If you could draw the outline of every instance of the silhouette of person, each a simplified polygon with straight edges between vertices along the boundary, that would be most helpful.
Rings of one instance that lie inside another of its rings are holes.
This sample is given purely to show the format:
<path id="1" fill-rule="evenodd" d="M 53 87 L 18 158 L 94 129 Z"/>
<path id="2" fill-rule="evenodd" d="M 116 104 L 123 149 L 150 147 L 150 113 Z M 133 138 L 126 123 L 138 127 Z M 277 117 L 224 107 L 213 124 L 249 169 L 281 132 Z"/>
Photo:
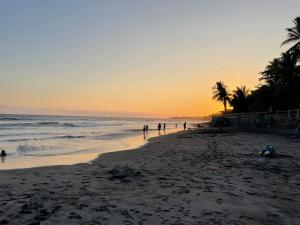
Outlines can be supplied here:
<path id="1" fill-rule="evenodd" d="M 166 130 L 166 123 L 163 124 L 163 129 Z"/>
<path id="2" fill-rule="evenodd" d="M 158 126 L 158 135 L 161 135 L 160 130 L 161 132 L 161 123 L 159 123 Z"/>
<path id="3" fill-rule="evenodd" d="M 146 127 L 145 127 L 147 132 L 148 132 L 148 128 L 149 128 L 147 124 Z"/>
<path id="4" fill-rule="evenodd" d="M 146 130 L 146 126 L 144 124 L 143 129 L 144 134 Z"/>
<path id="5" fill-rule="evenodd" d="M 184 125 L 184 130 L 186 130 L 186 122 L 185 120 L 183 127 Z"/>
<path id="6" fill-rule="evenodd" d="M 1 157 L 6 157 L 7 155 L 4 149 L 3 151 L 2 149 L 1 153 Z"/>
<path id="7" fill-rule="evenodd" d="M 162 130 L 161 129 L 161 123 L 159 123 L 158 126 L 158 131 Z"/>
<path id="8" fill-rule="evenodd" d="M 177 122 L 175 125 L 175 128 L 177 128 Z"/>

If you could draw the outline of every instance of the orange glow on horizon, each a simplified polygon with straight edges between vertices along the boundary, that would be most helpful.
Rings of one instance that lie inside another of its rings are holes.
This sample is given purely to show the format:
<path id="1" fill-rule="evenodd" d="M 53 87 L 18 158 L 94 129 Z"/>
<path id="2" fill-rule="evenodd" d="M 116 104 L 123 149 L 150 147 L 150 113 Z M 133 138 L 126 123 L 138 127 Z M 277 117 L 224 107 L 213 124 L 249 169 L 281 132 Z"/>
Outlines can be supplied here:
<path id="1" fill-rule="evenodd" d="M 171 4 L 167 1 L 152 1 L 122 2 L 98 1 L 87 3 L 80 1 L 72 4 L 72 13 L 68 1 L 58 4 L 48 5 L 38 1 L 33 4 L 23 4 L 20 8 L 18 3 L 2 4 L 3 33 L 1 42 L 0 91 L 0 113 L 7 112 L 44 114 L 69 112 L 88 115 L 100 113 L 123 116 L 127 115 L 157 117 L 188 116 L 204 116 L 224 110 L 222 104 L 212 100 L 212 86 L 221 79 L 231 91 L 242 84 L 251 89 L 259 84 L 259 72 L 263 70 L 268 62 L 285 50 L 279 46 L 286 36 L 285 28 L 289 27 L 294 16 L 298 14 L 300 2 L 293 0 L 293 4 L 286 4 L 279 1 L 269 4 L 258 1 L 229 3 L 224 1 L 216 3 L 212 1 L 176 1 Z M 45 25 L 41 26 L 41 14 Z"/>
<path id="2" fill-rule="evenodd" d="M 35 93 L 34 97 L 28 96 L 21 106 L 51 109 L 60 109 L 84 112 L 109 112 L 132 113 L 143 116 L 163 117 L 184 116 L 190 117 L 201 116 L 206 116 L 223 110 L 223 104 L 212 100 L 212 87 L 216 81 L 223 80 L 230 90 L 234 89 L 237 86 L 244 84 L 245 78 L 253 81 L 245 83 L 248 88 L 252 88 L 258 84 L 258 75 L 254 76 L 252 70 L 247 74 L 240 71 L 230 71 L 228 74 L 223 72 L 223 77 L 218 76 L 219 72 L 211 74 L 205 81 L 197 72 L 192 73 L 188 76 L 189 80 L 186 81 L 182 78 L 170 81 L 157 86 L 153 83 L 146 86 L 140 86 L 133 84 L 124 87 L 119 83 L 115 83 L 99 90 L 98 84 L 79 85 L 74 89 L 56 89 L 56 93 L 49 93 L 38 90 L 41 94 Z M 11 95 L 11 98 L 15 97 L 16 102 L 19 97 Z M 26 95 L 26 90 L 19 90 Z M 64 97 L 59 98 L 60 95 Z"/>

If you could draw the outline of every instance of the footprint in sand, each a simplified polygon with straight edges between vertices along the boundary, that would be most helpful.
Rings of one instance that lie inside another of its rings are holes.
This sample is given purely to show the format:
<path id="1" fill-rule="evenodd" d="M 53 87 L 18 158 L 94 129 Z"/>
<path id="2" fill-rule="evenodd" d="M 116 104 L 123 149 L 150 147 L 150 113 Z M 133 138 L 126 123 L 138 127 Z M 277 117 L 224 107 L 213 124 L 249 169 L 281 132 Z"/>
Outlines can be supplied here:
<path id="1" fill-rule="evenodd" d="M 73 219 L 81 219 L 82 217 L 78 214 L 74 212 L 71 212 L 69 216 L 66 218 Z"/>
<path id="2" fill-rule="evenodd" d="M 223 199 L 217 199 L 216 202 L 220 204 L 224 203 L 223 202 Z"/>

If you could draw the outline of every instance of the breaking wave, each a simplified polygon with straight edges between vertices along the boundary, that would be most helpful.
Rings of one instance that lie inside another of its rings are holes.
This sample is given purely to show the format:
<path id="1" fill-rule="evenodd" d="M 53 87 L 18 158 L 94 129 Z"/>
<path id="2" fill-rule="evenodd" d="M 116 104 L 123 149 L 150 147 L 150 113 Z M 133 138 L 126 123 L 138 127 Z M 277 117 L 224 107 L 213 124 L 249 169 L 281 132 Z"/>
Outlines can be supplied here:
<path id="1" fill-rule="evenodd" d="M 22 155 L 26 155 L 31 152 L 35 152 L 49 150 L 47 149 L 50 149 L 45 146 L 33 146 L 25 144 L 23 145 L 18 145 L 16 150 L 18 151 L 16 152 Z"/>
<path id="2" fill-rule="evenodd" d="M 64 135 L 62 136 L 57 136 L 52 138 L 56 138 L 69 139 L 71 139 L 84 138 L 88 136 L 82 135 L 75 136 L 73 135 Z"/>
<path id="3" fill-rule="evenodd" d="M 60 136 L 49 137 L 33 138 L 23 138 L 9 139 L 4 141 L 11 142 L 17 142 L 30 141 L 34 140 L 33 141 L 43 140 L 58 139 L 76 139 L 88 137 L 89 136 L 81 135 L 64 135 Z"/>
<path id="4" fill-rule="evenodd" d="M 52 122 L 40 122 L 32 123 L 28 122 L 24 122 L 22 123 L 8 123 L 0 124 L 0 128 L 11 127 L 39 127 L 43 126 L 56 127 L 77 127 L 79 126 L 72 123 L 68 123 Z"/>

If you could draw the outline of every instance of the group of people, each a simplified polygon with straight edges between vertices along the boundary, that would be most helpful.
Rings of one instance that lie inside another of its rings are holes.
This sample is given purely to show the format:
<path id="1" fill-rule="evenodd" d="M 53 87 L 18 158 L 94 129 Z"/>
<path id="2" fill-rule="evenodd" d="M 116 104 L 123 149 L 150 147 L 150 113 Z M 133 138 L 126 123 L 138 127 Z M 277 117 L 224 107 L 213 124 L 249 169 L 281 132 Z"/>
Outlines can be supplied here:
<path id="1" fill-rule="evenodd" d="M 144 133 L 148 131 L 149 128 L 148 125 L 144 125 L 143 127 L 143 131 Z"/>
<path id="2" fill-rule="evenodd" d="M 162 128 L 162 124 L 160 122 L 158 125 L 158 130 L 159 132 Z M 166 130 L 166 124 L 164 122 L 163 126 L 163 130 Z"/>
<path id="3" fill-rule="evenodd" d="M 159 132 L 160 131 L 163 129 L 165 132 L 166 128 L 166 123 L 161 124 L 163 123 L 158 123 L 158 127 L 157 127 Z M 143 127 L 143 131 L 144 133 L 148 131 L 149 127 L 148 125 L 144 125 Z M 184 129 L 185 131 L 187 127 L 185 126 L 187 125 L 185 121 L 183 125 Z M 175 124 L 175 128 L 177 128 L 177 124 Z"/>

